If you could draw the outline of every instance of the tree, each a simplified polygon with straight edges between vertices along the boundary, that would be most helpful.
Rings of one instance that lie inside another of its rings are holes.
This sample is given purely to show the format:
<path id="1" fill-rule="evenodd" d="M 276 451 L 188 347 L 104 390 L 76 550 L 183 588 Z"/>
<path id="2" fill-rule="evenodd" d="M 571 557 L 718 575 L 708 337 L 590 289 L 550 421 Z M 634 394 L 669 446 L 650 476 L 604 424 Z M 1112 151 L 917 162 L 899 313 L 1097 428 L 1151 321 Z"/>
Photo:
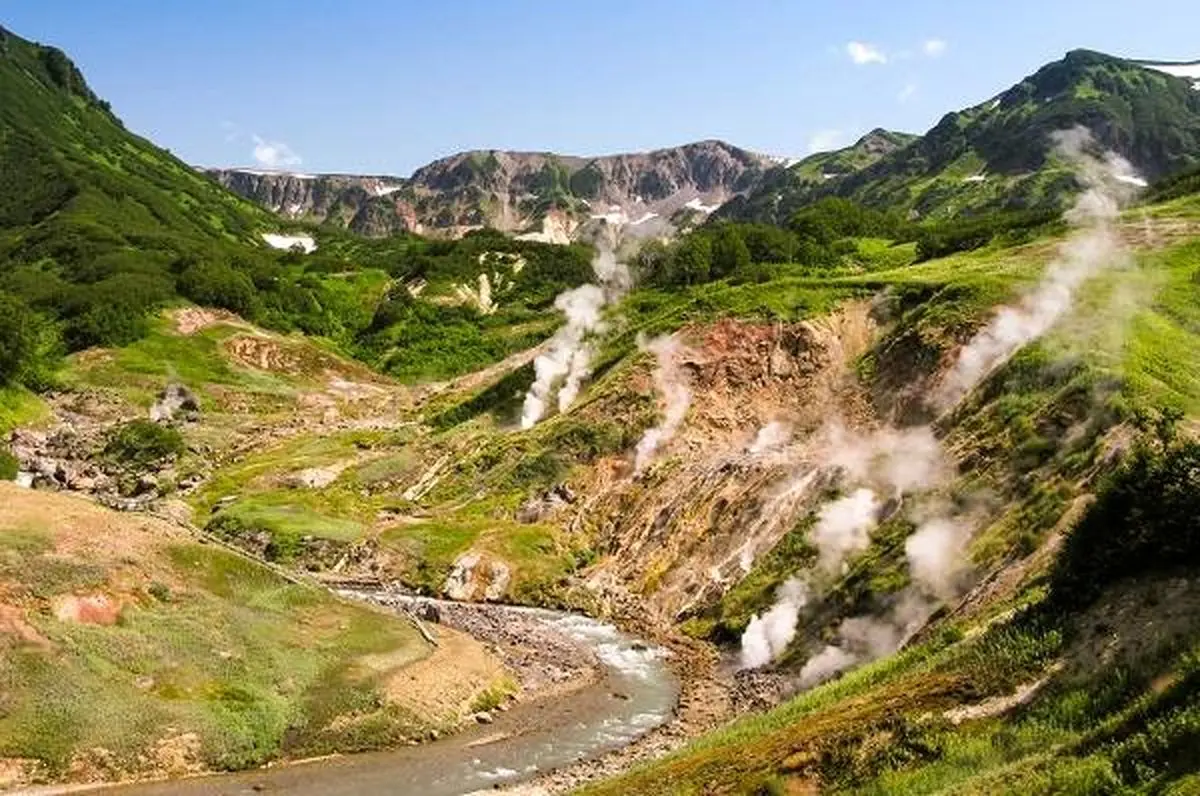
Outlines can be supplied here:
<path id="1" fill-rule="evenodd" d="M 750 253 L 745 241 L 735 225 L 731 224 L 723 224 L 718 226 L 713 234 L 711 249 L 712 277 L 717 278 L 722 278 L 747 267 L 751 261 Z"/>
<path id="2" fill-rule="evenodd" d="M 247 275 L 222 262 L 208 260 L 189 265 L 179 276 L 178 285 L 180 293 L 198 304 L 223 308 L 247 317 L 253 317 L 257 297 L 254 284 Z"/>
<path id="3" fill-rule="evenodd" d="M 691 234 L 681 240 L 678 244 L 671 259 L 669 283 L 673 285 L 687 285 L 700 284 L 710 280 L 712 268 L 712 245 L 707 235 Z"/>
<path id="4" fill-rule="evenodd" d="M 637 281 L 641 283 L 663 286 L 669 283 L 672 254 L 670 247 L 661 240 L 653 239 L 641 246 L 634 258 L 633 264 Z"/>
<path id="5" fill-rule="evenodd" d="M 47 386 L 58 356 L 59 346 L 57 331 L 52 324 L 16 297 L 5 293 L 0 293 L 0 386 L 19 384 L 38 390 Z"/>

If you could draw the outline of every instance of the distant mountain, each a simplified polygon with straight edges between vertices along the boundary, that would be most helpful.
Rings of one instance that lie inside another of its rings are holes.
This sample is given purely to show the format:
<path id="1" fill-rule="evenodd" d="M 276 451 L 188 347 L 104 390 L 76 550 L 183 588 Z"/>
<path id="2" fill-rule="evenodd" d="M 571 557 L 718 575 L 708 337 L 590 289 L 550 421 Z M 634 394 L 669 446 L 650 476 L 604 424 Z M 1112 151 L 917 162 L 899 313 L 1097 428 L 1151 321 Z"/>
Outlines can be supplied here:
<path id="1" fill-rule="evenodd" d="M 1050 133 L 1082 124 L 1091 130 L 1101 144 L 1129 159 L 1151 181 L 1200 163 L 1200 65 L 1133 61 L 1077 49 L 980 105 L 948 114 L 924 136 L 914 138 L 876 131 L 845 151 L 814 155 L 768 177 L 760 187 L 722 209 L 721 216 L 747 220 L 782 222 L 798 208 L 824 196 L 844 196 L 872 206 L 904 209 L 918 217 L 943 217 L 995 209 L 1049 208 L 1059 206 L 1075 187 L 1075 180 L 1053 157 Z"/>
<path id="2" fill-rule="evenodd" d="M 642 153 L 587 157 L 491 150 L 460 153 L 425 165 L 408 178 L 380 176 L 310 175 L 240 169 L 211 169 L 207 173 L 227 188 L 290 219 L 335 223 L 366 235 L 382 235 L 401 230 L 451 236 L 486 225 L 533 239 L 562 242 L 575 238 L 589 223 L 603 219 L 645 224 L 660 219 L 679 225 L 699 220 L 730 199 L 752 190 L 781 160 L 712 140 Z"/>

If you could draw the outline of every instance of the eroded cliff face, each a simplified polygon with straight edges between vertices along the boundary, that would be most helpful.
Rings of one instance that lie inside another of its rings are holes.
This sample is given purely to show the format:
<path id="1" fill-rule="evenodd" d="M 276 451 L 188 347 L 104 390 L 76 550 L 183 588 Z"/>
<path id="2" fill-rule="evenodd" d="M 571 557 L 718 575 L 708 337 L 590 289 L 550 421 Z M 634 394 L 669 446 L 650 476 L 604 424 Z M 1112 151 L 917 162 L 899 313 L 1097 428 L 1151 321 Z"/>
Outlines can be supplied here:
<path id="1" fill-rule="evenodd" d="M 386 235 L 403 229 L 424 234 L 455 236 L 484 225 L 546 242 L 567 242 L 601 221 L 620 222 L 656 235 L 668 222 L 679 227 L 702 219 L 725 202 L 758 186 L 779 160 L 717 141 L 705 141 L 650 152 L 590 158 L 492 150 L 460 153 L 425 165 L 408 178 L 382 176 L 320 175 L 215 168 L 206 172 L 227 188 L 290 219 L 334 223 L 367 235 Z"/>
<path id="2" fill-rule="evenodd" d="M 828 440 L 819 432 L 834 422 L 850 429 L 870 428 L 876 422 L 870 401 L 854 377 L 853 362 L 871 346 L 876 328 L 867 302 L 851 302 L 828 316 L 793 324 L 765 324 L 728 320 L 684 329 L 679 335 L 687 347 L 681 364 L 693 394 L 692 405 L 676 436 L 659 451 L 655 462 L 634 476 L 626 457 L 598 463 L 585 483 L 573 485 L 584 498 L 577 503 L 570 522 L 595 534 L 603 558 L 586 576 L 587 587 L 601 594 L 638 594 L 659 619 L 673 623 L 720 597 L 749 572 L 758 558 L 773 549 L 795 525 L 826 497 L 832 474 L 823 466 Z"/>
<path id="3" fill-rule="evenodd" d="M 269 209 L 290 220 L 307 220 L 332 223 L 366 235 L 384 235 L 415 228 L 419 224 L 410 206 L 392 197 L 403 187 L 405 181 L 399 178 L 346 175 L 321 175 L 255 170 L 213 169 L 206 172 L 228 189 Z"/>

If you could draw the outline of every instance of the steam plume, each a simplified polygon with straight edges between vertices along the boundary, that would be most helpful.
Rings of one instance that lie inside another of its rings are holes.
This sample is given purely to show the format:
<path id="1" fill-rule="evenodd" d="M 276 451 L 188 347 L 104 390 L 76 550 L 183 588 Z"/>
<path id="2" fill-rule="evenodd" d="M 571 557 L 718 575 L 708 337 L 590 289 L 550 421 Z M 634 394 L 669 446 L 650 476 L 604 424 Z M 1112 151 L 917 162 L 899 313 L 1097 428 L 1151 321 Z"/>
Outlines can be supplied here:
<path id="1" fill-rule="evenodd" d="M 666 403 L 663 422 L 647 431 L 637 445 L 635 457 L 635 473 L 640 473 L 649 462 L 660 447 L 672 438 L 690 407 L 692 395 L 688 380 L 679 363 L 682 347 L 678 339 L 672 336 L 659 336 L 643 346 L 656 356 L 654 379 L 657 390 Z"/>
<path id="2" fill-rule="evenodd" d="M 742 638 L 741 657 L 741 668 L 759 668 L 768 664 L 782 653 L 794 638 L 799 612 L 807 602 L 809 594 L 808 586 L 798 578 L 792 578 L 782 584 L 777 591 L 776 604 L 763 615 L 752 618 Z"/>
<path id="3" fill-rule="evenodd" d="M 522 410 L 521 425 L 523 429 L 532 428 L 548 411 L 553 392 L 558 386 L 557 405 L 560 412 L 565 411 L 577 398 L 583 383 L 590 374 L 593 351 L 589 336 L 603 331 L 602 310 L 626 293 L 632 281 L 625 265 L 618 261 L 611 242 L 602 240 L 592 266 L 599 284 L 586 284 L 561 293 L 553 304 L 566 317 L 566 324 L 558 329 L 551 340 L 549 349 L 535 359 L 535 380 L 526 394 Z"/>
<path id="4" fill-rule="evenodd" d="M 909 637 L 923 626 L 936 608 L 936 603 L 911 588 L 902 592 L 890 610 L 881 616 L 864 615 L 846 619 L 838 626 L 836 642 L 828 645 L 806 662 L 800 673 L 801 686 L 807 687 L 817 684 L 849 668 L 882 657 L 898 650 Z"/>
<path id="5" fill-rule="evenodd" d="M 818 552 L 818 574 L 825 578 L 838 576 L 851 556 L 868 548 L 871 530 L 878 524 L 883 508 L 880 492 L 894 497 L 931 490 L 946 482 L 950 469 L 940 444 L 929 427 L 902 429 L 885 428 L 866 433 L 852 432 L 839 423 L 832 423 L 820 432 L 814 441 L 817 455 L 842 474 L 843 481 L 856 488 L 848 494 L 822 507 L 810 537 Z M 762 618 L 754 618 L 742 638 L 742 667 L 761 666 L 773 659 L 779 651 L 758 665 L 749 662 L 762 660 L 763 650 L 777 648 L 763 643 L 762 636 L 770 628 L 792 628 L 792 636 L 800 613 L 807 601 L 790 600 L 782 591 L 776 602 Z M 818 654 L 813 671 L 834 672 L 863 658 L 864 650 L 851 651 L 837 646 Z M 805 490 L 818 471 L 810 471 L 801 478 Z M 874 649 L 882 645 L 857 645 Z M 748 561 L 743 561 L 743 569 L 749 571 Z M 747 644 L 754 649 L 746 653 Z"/>
<path id="6" fill-rule="evenodd" d="M 747 452 L 753 455 L 757 455 L 780 448 L 788 443 L 791 437 L 791 430 L 786 424 L 780 421 L 771 421 L 758 431 L 755 439 L 747 449 Z"/>
<path id="7" fill-rule="evenodd" d="M 1000 309 L 989 324 L 963 348 L 955 365 L 943 381 L 935 397 L 936 405 L 943 411 L 955 405 L 982 380 L 1026 344 L 1044 335 L 1071 307 L 1079 287 L 1101 270 L 1119 261 L 1124 249 L 1111 223 L 1118 215 L 1120 206 L 1145 184 L 1127 161 L 1114 153 L 1094 154 L 1095 143 L 1087 129 L 1077 127 L 1053 135 L 1057 152 L 1076 168 L 1077 175 L 1085 189 L 1064 217 L 1078 232 L 1060 247 L 1059 254 L 1040 283 L 1017 303 Z"/>
<path id="8" fill-rule="evenodd" d="M 819 563 L 822 569 L 831 574 L 839 572 L 846 559 L 852 554 L 865 549 L 869 543 L 869 533 L 877 523 L 877 514 L 880 506 L 874 492 L 866 488 L 860 488 L 851 494 L 828 504 L 819 512 L 819 518 L 810 538 L 819 550 Z"/>
<path id="9" fill-rule="evenodd" d="M 950 517 L 937 517 L 922 524 L 915 533 L 906 540 L 905 552 L 911 578 L 914 584 L 925 592 L 942 600 L 952 599 L 958 593 L 966 564 L 965 555 L 969 529 Z"/>

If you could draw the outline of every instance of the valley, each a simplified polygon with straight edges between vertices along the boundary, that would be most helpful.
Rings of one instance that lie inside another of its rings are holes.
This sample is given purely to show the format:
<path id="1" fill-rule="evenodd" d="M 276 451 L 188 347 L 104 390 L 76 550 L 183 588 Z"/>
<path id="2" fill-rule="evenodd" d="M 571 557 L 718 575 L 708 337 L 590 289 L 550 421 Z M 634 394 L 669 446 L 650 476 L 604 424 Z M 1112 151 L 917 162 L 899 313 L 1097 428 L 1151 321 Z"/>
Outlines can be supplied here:
<path id="1" fill-rule="evenodd" d="M 451 156 L 406 178 L 198 171 L 124 129 L 62 52 L 0 32 L 0 158 L 11 201 L 0 206 L 0 790 L 43 792 L 117 784 L 114 793 L 321 792 L 755 794 L 838 793 L 1186 793 L 1197 784 L 1200 509 L 1200 188 L 1194 167 L 1200 104 L 1189 77 L 1077 50 L 987 102 L 948 116 L 924 137 L 876 130 L 849 148 L 788 164 L 714 141 L 637 155 L 585 158 L 490 151 Z"/>

